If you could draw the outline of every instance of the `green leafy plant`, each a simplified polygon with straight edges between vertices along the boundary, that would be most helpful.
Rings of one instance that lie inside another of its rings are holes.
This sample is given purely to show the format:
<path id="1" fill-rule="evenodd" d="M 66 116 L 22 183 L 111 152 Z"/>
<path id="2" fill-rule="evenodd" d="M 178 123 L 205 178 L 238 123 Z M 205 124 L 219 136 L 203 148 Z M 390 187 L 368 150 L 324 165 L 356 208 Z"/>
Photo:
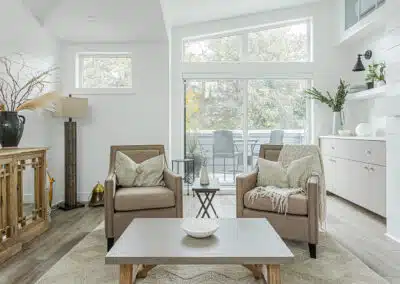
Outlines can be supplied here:
<path id="1" fill-rule="evenodd" d="M 373 63 L 368 65 L 368 69 L 366 75 L 366 79 L 365 77 L 366 82 L 374 82 L 379 80 L 378 72 L 378 68 L 380 64 Z"/>
<path id="2" fill-rule="evenodd" d="M 327 90 L 326 95 L 325 95 L 314 87 L 310 89 L 305 90 L 305 93 L 308 98 L 313 99 L 320 101 L 320 102 L 328 105 L 333 111 L 334 112 L 338 112 L 342 111 L 346 98 L 348 94 L 348 88 L 349 86 L 344 80 L 340 79 L 340 83 L 338 87 L 335 95 L 331 95 Z"/>
<path id="3" fill-rule="evenodd" d="M 386 83 L 385 74 L 386 65 L 385 62 L 383 62 L 379 64 L 379 74 L 378 72 L 377 77 L 378 81 L 382 81 Z"/>

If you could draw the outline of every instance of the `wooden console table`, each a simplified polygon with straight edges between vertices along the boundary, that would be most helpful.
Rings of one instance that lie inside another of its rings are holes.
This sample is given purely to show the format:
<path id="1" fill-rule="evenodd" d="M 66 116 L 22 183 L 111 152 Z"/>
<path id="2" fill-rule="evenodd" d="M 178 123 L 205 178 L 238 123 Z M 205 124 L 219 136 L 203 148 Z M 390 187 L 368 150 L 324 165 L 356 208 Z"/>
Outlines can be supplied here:
<path id="1" fill-rule="evenodd" d="M 23 249 L 23 244 L 28 242 L 48 229 L 47 206 L 45 193 L 46 179 L 46 148 L 16 148 L 14 149 L 0 149 L 0 264 Z M 24 187 L 31 188 L 29 206 L 24 201 Z M 31 177 L 28 184 L 27 179 Z"/>

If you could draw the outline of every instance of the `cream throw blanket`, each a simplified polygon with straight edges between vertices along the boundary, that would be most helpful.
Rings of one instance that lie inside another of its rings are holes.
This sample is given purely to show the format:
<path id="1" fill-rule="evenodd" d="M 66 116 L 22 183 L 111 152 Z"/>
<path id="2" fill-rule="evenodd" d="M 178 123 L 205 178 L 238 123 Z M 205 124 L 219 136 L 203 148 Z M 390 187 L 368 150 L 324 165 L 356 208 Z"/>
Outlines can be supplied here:
<path id="1" fill-rule="evenodd" d="M 308 156 L 312 156 L 313 158 L 311 169 L 311 174 L 319 178 L 319 191 L 320 196 L 319 201 L 320 201 L 319 208 L 319 224 L 320 230 L 325 231 L 326 227 L 326 192 L 322 159 L 318 146 L 314 145 L 284 145 L 280 153 L 278 160 L 284 168 L 287 168 L 292 161 Z M 268 186 L 266 187 L 258 187 L 250 194 L 249 199 L 252 200 L 259 198 L 266 197 L 270 198 L 274 209 L 278 211 L 278 213 L 286 214 L 288 209 L 288 200 L 290 196 L 301 193 L 307 195 L 307 187 L 301 188 L 281 188 L 274 186 Z"/>

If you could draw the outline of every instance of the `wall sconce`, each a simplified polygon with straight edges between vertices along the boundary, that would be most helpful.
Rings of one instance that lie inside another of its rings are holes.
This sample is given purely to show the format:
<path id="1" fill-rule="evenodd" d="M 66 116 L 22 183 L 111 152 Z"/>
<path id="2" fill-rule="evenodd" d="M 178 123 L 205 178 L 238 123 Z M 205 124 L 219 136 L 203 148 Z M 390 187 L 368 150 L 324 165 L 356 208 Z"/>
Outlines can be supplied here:
<path id="1" fill-rule="evenodd" d="M 355 72 L 364 71 L 365 69 L 365 68 L 362 62 L 361 57 L 364 56 L 364 58 L 368 60 L 371 59 L 372 55 L 372 51 L 371 50 L 367 50 L 364 54 L 358 54 L 357 62 L 356 63 L 352 71 Z"/>

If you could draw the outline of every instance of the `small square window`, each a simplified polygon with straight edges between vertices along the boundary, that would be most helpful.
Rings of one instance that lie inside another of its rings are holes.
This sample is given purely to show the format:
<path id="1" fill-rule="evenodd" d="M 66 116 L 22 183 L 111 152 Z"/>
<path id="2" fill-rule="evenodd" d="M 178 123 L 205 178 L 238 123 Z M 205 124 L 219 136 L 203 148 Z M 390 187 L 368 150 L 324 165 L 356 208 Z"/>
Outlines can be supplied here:
<path id="1" fill-rule="evenodd" d="M 78 69 L 77 74 L 76 87 L 86 89 L 121 89 L 132 88 L 132 58 L 130 54 L 126 53 L 114 53 L 110 54 L 92 53 L 82 53 L 77 56 Z"/>

